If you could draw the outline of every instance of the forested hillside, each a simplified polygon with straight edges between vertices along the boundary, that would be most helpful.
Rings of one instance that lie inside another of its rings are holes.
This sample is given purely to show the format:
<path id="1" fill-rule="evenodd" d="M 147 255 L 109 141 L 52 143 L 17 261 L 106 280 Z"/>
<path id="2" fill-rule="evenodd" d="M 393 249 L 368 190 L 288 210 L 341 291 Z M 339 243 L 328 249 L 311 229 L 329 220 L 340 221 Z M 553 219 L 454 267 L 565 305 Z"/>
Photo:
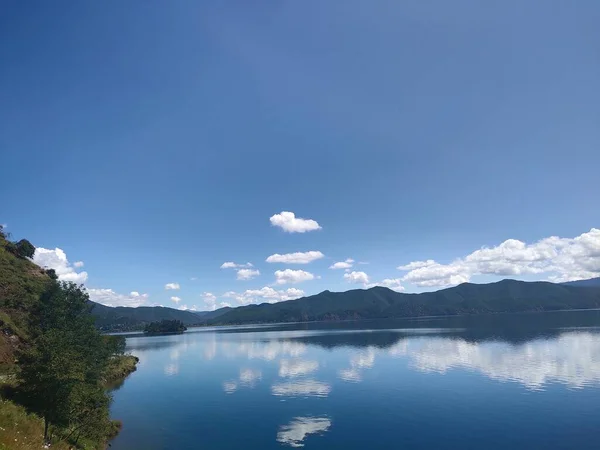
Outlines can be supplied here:
<path id="1" fill-rule="evenodd" d="M 137 358 L 124 354 L 125 338 L 101 335 L 90 312 L 91 304 L 85 290 L 75 284 L 59 282 L 53 270 L 45 270 L 30 262 L 36 248 L 27 241 L 12 242 L 0 226 L 0 431 L 0 448 L 13 450 L 37 448 L 47 445 L 53 448 L 83 448 L 104 449 L 109 438 L 118 433 L 120 424 L 109 418 L 110 397 L 106 386 L 135 370 Z"/>

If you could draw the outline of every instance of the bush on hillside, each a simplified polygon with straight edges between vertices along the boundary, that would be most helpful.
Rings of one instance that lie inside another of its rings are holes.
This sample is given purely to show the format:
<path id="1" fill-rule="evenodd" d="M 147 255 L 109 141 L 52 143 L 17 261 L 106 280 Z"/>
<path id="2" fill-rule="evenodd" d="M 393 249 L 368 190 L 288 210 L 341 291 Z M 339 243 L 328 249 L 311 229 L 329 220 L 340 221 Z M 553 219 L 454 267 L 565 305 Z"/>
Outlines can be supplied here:
<path id="1" fill-rule="evenodd" d="M 35 246 L 25 239 L 22 239 L 16 243 L 16 247 L 17 255 L 21 257 L 33 258 L 35 251 Z"/>

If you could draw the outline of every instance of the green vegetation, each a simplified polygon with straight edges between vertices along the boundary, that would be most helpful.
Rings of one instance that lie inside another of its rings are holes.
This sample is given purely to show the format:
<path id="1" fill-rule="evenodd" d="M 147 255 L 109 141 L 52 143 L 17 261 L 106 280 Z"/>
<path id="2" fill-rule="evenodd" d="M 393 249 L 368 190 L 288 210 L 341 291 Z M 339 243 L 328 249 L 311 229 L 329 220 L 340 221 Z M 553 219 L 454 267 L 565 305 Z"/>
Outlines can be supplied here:
<path id="1" fill-rule="evenodd" d="M 159 322 L 153 322 L 145 326 L 144 332 L 148 334 L 157 334 L 178 333 L 182 333 L 187 330 L 186 326 L 182 322 L 178 320 L 162 320 Z"/>
<path id="2" fill-rule="evenodd" d="M 103 331 L 109 332 L 122 331 L 143 330 L 148 323 L 164 320 L 180 320 L 185 326 L 202 324 L 203 320 L 198 316 L 192 312 L 163 307 L 110 307 L 92 302 L 93 307 L 91 312 L 96 319 L 96 325 Z"/>
<path id="3" fill-rule="evenodd" d="M 271 304 L 252 305 L 236 308 L 210 321 L 209 324 L 233 324 L 366 319 L 459 315 L 562 310 L 600 308 L 600 288 L 564 285 L 545 282 L 526 282 L 511 280 L 504 280 L 499 282 L 482 285 L 467 283 L 455 287 L 434 292 L 415 294 L 403 294 L 381 287 L 337 293 L 326 291 L 316 295 L 295 300 Z"/>
<path id="4" fill-rule="evenodd" d="M 104 448 L 107 441 L 119 432 L 120 424 L 109 418 L 110 397 L 106 387 L 135 370 L 137 358 L 123 354 L 125 347 L 125 338 L 116 336 L 102 336 L 95 326 L 90 311 L 92 304 L 83 288 L 72 283 L 58 282 L 55 272 L 41 269 L 29 260 L 35 249 L 28 241 L 9 242 L 4 230 L 0 229 L 0 449 L 20 449 L 39 448 L 44 444 L 52 444 L 52 448 Z"/>

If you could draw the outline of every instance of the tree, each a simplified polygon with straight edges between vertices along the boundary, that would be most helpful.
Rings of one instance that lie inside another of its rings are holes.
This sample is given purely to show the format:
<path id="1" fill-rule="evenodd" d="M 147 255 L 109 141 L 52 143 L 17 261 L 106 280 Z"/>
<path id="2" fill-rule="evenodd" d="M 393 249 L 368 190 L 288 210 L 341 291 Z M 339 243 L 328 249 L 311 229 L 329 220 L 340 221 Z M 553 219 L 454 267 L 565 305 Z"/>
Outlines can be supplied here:
<path id="1" fill-rule="evenodd" d="M 33 258 L 35 251 L 35 246 L 25 239 L 22 239 L 16 243 L 16 247 L 17 255 L 21 257 Z"/>
<path id="2" fill-rule="evenodd" d="M 29 405 L 43 417 L 45 422 L 44 440 L 48 442 L 50 425 L 65 428 L 82 427 L 90 415 L 108 417 L 108 396 L 101 387 L 101 378 L 108 364 L 111 353 L 117 346 L 107 346 L 103 338 L 93 325 L 93 320 L 89 313 L 89 297 L 82 288 L 73 283 L 68 283 L 53 281 L 42 295 L 38 307 L 31 313 L 32 321 L 30 328 L 33 339 L 32 346 L 21 355 L 21 377 Z M 102 410 L 91 411 L 95 408 Z"/>
<path id="3" fill-rule="evenodd" d="M 48 269 L 47 268 L 46 273 L 52 280 L 57 280 L 58 278 L 58 277 L 55 270 L 53 269 Z"/>
<path id="4" fill-rule="evenodd" d="M 182 321 L 178 320 L 170 320 L 164 319 L 158 322 L 151 322 L 145 326 L 144 332 L 149 334 L 166 333 L 182 333 L 188 329 L 185 326 Z"/>

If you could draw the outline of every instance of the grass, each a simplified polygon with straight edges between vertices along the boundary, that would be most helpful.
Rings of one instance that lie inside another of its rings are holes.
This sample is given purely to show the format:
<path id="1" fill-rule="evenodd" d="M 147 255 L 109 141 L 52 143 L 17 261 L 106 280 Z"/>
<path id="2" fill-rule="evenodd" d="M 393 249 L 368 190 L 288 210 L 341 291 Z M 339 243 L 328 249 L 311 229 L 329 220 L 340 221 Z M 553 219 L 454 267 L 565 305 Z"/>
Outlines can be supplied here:
<path id="1" fill-rule="evenodd" d="M 129 375 L 137 369 L 137 364 L 140 359 L 132 355 L 122 355 L 114 357 L 111 361 L 104 378 L 104 382 L 107 387 L 112 387 L 121 383 Z"/>
<path id="2" fill-rule="evenodd" d="M 7 400 L 0 399 L 0 450 L 20 450 L 41 449 L 43 445 L 43 420 L 37 416 L 29 413 L 21 406 L 19 406 Z M 63 442 L 58 442 L 52 445 L 52 449 L 61 450 L 66 450 L 70 448 L 68 444 Z"/>
<path id="3" fill-rule="evenodd" d="M 0 398 L 0 450 L 26 450 L 43 448 L 43 420 L 35 414 L 28 413 L 25 408 L 9 400 Z M 130 374 L 136 370 L 139 359 L 131 355 L 123 355 L 113 358 L 105 376 L 105 384 L 107 388 L 117 386 Z M 77 448 L 96 449 L 105 449 L 105 443 L 87 442 L 81 440 Z M 51 448 L 57 450 L 68 450 L 76 447 L 66 442 L 54 440 Z M 13 376 L 0 376 L 0 385 L 16 387 L 16 382 Z M 121 428 L 121 422 L 113 421 L 113 430 L 110 437 L 116 436 Z"/>

